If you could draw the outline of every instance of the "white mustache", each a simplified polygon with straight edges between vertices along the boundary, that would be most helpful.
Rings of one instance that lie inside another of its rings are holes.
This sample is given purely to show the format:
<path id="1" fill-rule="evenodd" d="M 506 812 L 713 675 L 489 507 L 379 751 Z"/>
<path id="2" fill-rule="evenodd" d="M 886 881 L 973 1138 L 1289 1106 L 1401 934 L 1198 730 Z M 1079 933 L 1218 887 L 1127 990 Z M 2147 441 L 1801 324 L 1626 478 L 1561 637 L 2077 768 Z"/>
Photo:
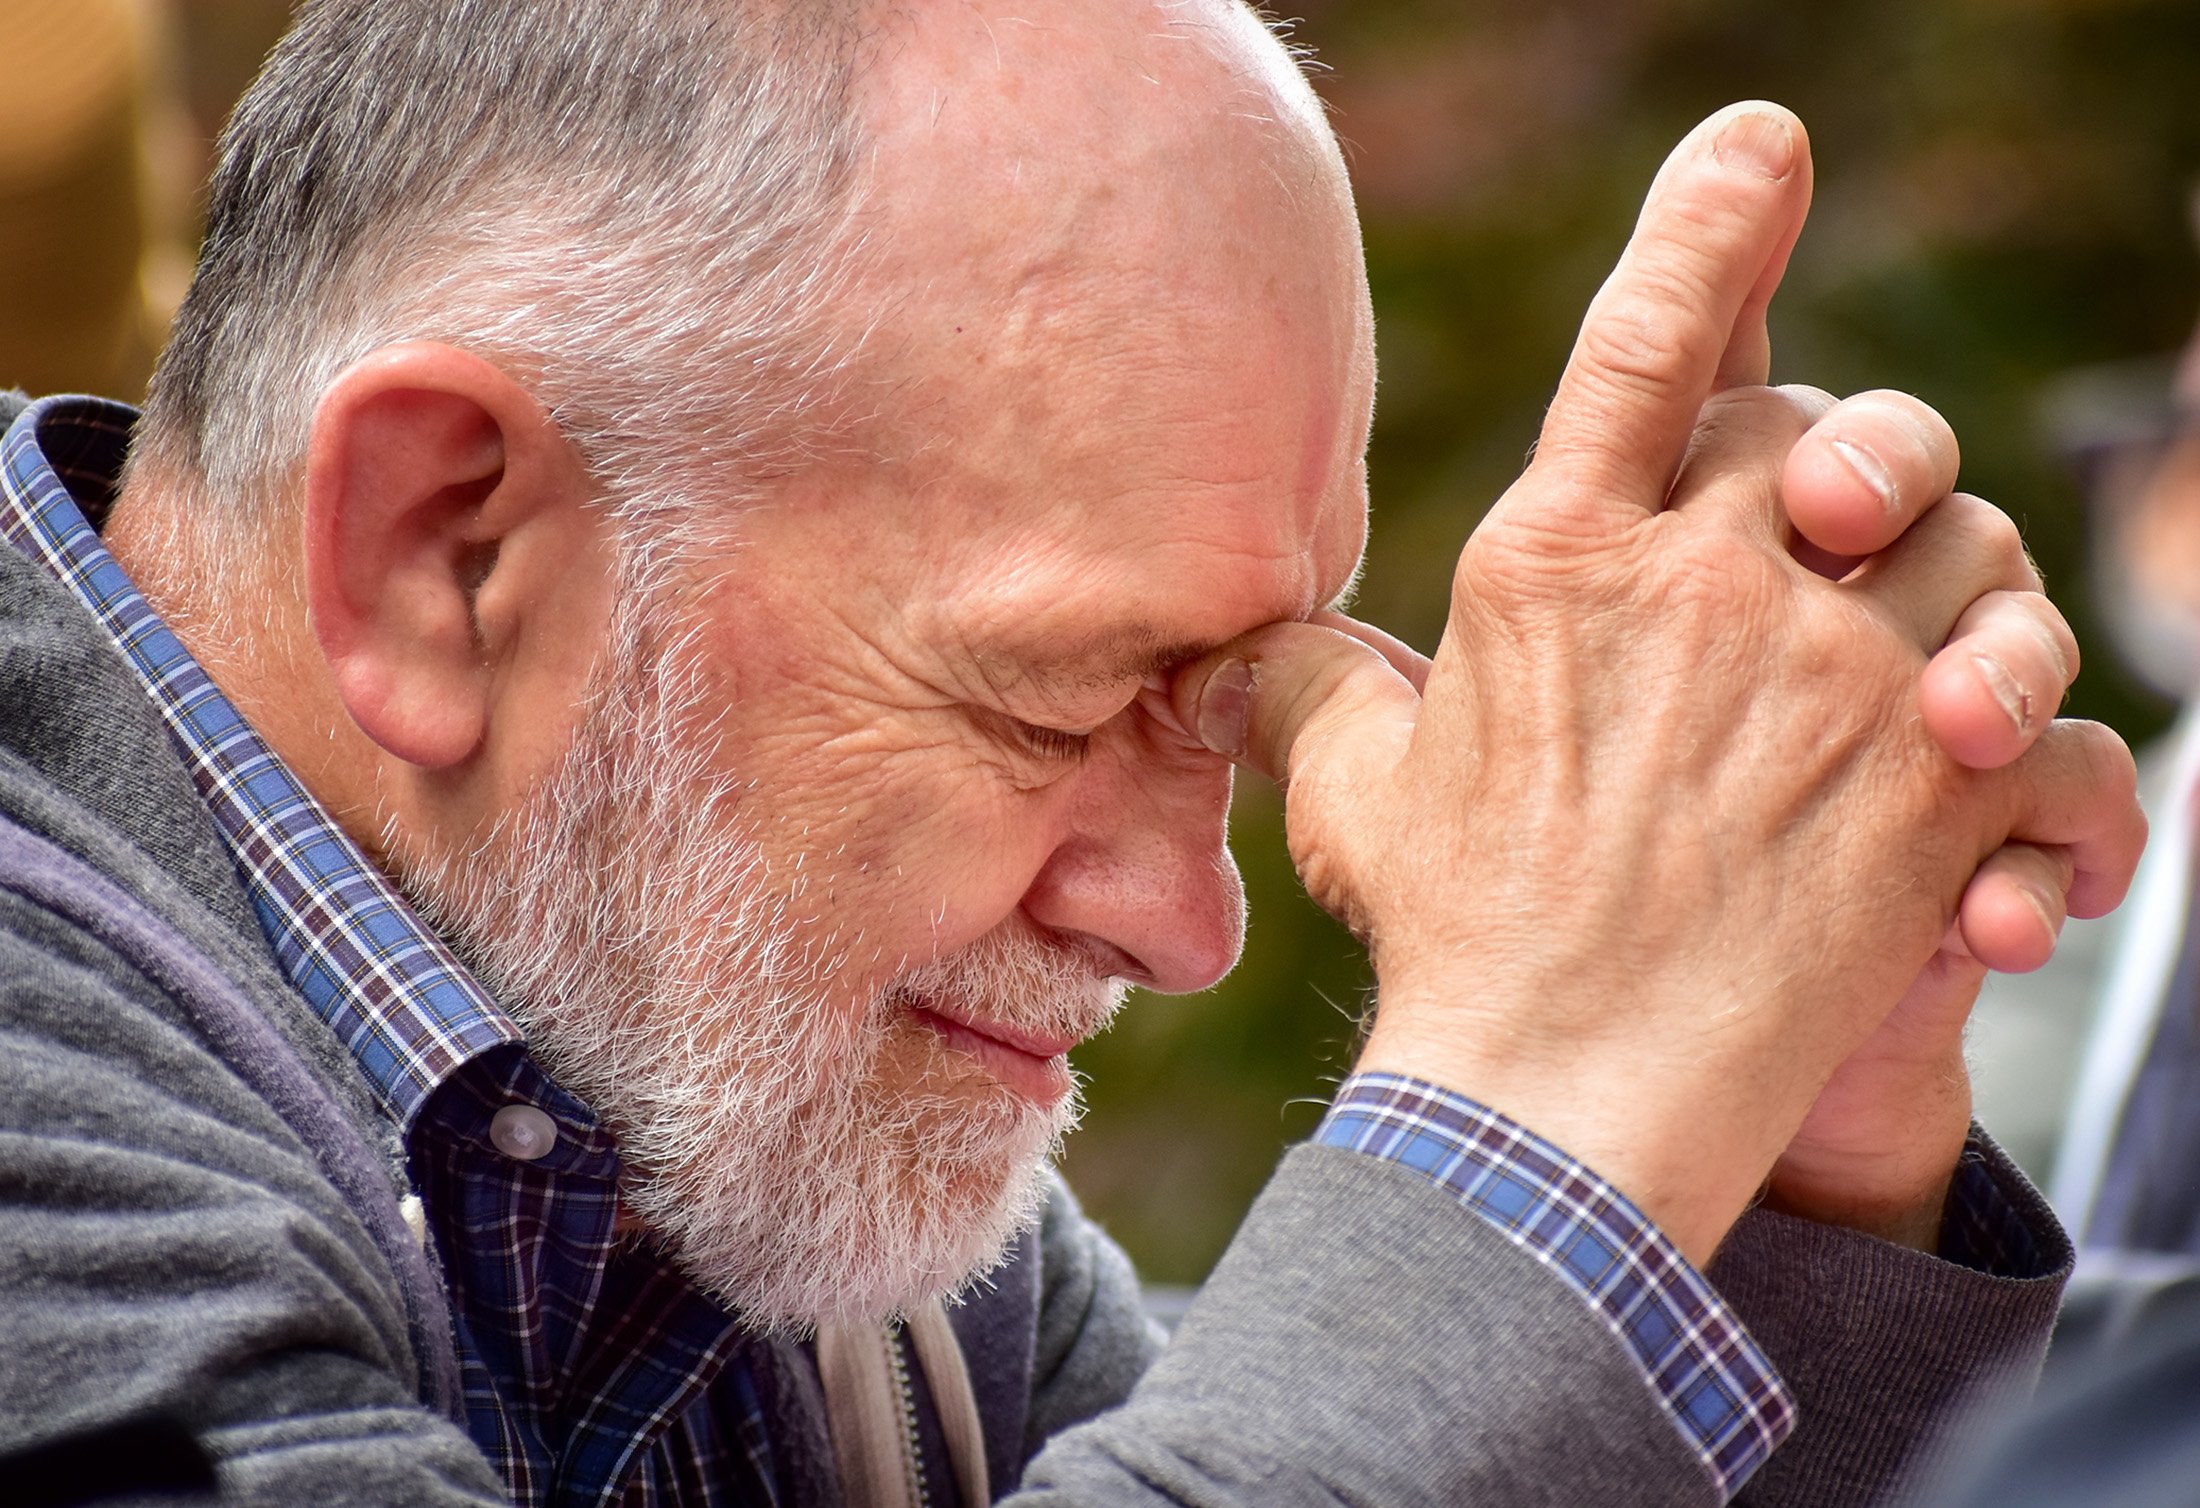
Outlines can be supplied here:
<path id="1" fill-rule="evenodd" d="M 1085 960 L 1062 946 L 1022 933 L 998 930 L 959 950 L 903 974 L 880 990 L 875 1010 L 891 1015 L 909 1007 L 933 1002 L 950 1003 L 976 1020 L 1036 1036 L 1087 1039 L 1110 1026 L 1129 990 L 1123 982 L 1096 974 Z"/>

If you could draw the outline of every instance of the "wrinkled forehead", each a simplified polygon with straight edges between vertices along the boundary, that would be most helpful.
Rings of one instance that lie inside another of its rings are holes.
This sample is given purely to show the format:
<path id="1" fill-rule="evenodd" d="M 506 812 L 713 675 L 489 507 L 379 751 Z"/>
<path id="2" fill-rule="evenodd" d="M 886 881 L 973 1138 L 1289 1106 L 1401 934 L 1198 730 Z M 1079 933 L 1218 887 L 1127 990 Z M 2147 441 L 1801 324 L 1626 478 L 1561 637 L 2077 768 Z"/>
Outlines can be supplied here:
<path id="1" fill-rule="evenodd" d="M 873 376 L 888 410 L 905 416 L 904 453 L 951 445 L 968 460 L 995 446 L 1023 461 L 1042 451 L 1058 476 L 1146 463 L 1159 469 L 1216 466 L 1213 450 L 1263 458 L 1264 479 L 1302 508 L 1338 469 L 1356 469 L 1373 395 L 1372 328 L 1356 218 L 1337 145 L 1293 59 L 1236 0 L 1017 3 L 917 6 L 881 40 L 865 73 L 875 149 L 861 197 Z"/>
<path id="2" fill-rule="evenodd" d="M 994 337 L 1041 335 L 1065 324 L 1089 346 L 1105 332 L 1083 317 L 1096 306 L 1120 305 L 1228 326 L 1242 339 L 1246 300 L 1326 299 L 1354 337 L 1366 304 L 1357 227 L 1339 150 L 1294 60 L 1237 0 L 961 0 L 913 7 L 875 40 L 860 76 L 871 158 L 858 194 L 874 294 L 869 310 L 893 340 L 921 342 L 920 359 L 976 316 Z"/>
<path id="3" fill-rule="evenodd" d="M 1350 581 L 1365 534 L 1364 452 L 1373 394 L 1372 325 L 1355 215 L 1337 147 L 1293 60 L 1235 0 L 1000 0 L 904 6 L 881 31 L 861 71 L 871 153 L 858 188 L 865 377 L 877 395 L 879 464 L 891 480 L 846 514 L 869 563 L 892 557 L 884 589 L 910 605 L 911 628 L 930 643 L 960 643 L 990 663 L 1134 663 L 1319 607 Z"/>

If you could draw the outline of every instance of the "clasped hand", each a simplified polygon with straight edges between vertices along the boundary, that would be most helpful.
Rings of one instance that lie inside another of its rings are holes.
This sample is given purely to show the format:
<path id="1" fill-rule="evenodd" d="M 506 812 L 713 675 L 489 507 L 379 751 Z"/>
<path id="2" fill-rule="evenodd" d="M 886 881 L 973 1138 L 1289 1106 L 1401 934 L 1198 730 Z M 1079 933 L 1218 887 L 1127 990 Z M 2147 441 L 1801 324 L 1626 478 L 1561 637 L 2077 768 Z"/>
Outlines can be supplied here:
<path id="1" fill-rule="evenodd" d="M 1807 212 L 1811 170 L 1802 127 L 1778 107 L 1750 104 L 1715 115 L 1682 143 L 1657 178 L 1629 248 L 1592 305 L 1529 467 L 1464 546 L 1444 637 L 1433 661 L 1337 615 L 1262 628 L 1183 670 L 1170 688 L 1174 715 L 1208 746 L 1286 784 L 1289 846 L 1308 891 L 1369 942 L 1380 1002 L 1360 1066 L 1411 1073 L 1492 1105 L 1556 1142 L 1616 1183 L 1700 1263 L 1761 1190 L 1790 1210 L 1928 1246 L 1970 1116 L 1959 1039 L 1984 968 L 2037 967 L 2067 912 L 2095 916 L 2120 900 L 2143 840 L 2129 752 L 2105 727 L 2055 719 L 2078 652 L 2003 513 L 1953 488 L 1957 445 L 1945 422 L 1914 398 L 1767 388 L 1766 309 Z"/>

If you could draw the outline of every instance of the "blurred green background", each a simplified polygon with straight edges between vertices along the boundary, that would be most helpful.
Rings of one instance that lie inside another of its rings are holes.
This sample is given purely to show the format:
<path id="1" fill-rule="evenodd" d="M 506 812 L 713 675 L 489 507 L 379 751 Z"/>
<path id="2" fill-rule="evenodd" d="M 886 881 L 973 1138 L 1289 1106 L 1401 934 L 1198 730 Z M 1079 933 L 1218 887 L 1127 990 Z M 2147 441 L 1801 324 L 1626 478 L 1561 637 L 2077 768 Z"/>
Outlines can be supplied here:
<path id="1" fill-rule="evenodd" d="M 1382 376 L 1372 457 L 1373 529 L 1360 612 L 1426 650 L 1435 646 L 1456 548 L 1522 464 L 1586 303 L 1623 244 L 1646 186 L 1666 152 L 1696 121 L 1730 100 L 1762 96 L 1791 106 L 1812 130 L 1817 206 L 1773 312 L 1774 377 L 1844 392 L 1881 385 L 1917 392 L 1951 418 L 1966 448 L 1962 484 L 2009 509 L 2090 652 L 2071 710 L 2111 722 L 2136 744 L 2160 729 L 2169 711 L 2121 674 L 2091 620 L 2078 493 L 2045 444 L 2036 409 L 2043 384 L 2070 366 L 2176 348 L 2200 300 L 2187 193 L 2200 167 L 2200 6 L 2127 0 L 1830 0 L 1790 7 L 1731 0 L 1611 0 L 1535 5 L 1466 0 L 1327 0 L 1301 5 L 1297 35 L 1326 65 L 1318 80 L 1350 155 L 1367 235 Z M 1360 951 L 1292 883 L 1274 793 L 1247 786 L 1238 797 L 1234 838 L 1253 908 L 1246 958 L 1235 974 L 1207 997 L 1134 999 L 1116 1029 L 1081 1052 L 1092 1109 L 1066 1160 L 1074 1184 L 1155 1281 L 1198 1281 L 1285 1145 L 1311 1130 L 1328 1088 L 1348 1069 L 1370 978 Z"/>
<path id="2" fill-rule="evenodd" d="M 2043 383 L 2070 366 L 2175 348 L 2200 301 L 2187 192 L 2200 168 L 2200 6 L 2151 0 L 1832 0 L 1786 8 L 1733 0 L 1591 0 L 1537 5 L 1476 0 L 1300 0 L 1297 38 L 1314 50 L 1361 198 L 1379 327 L 1382 383 L 1371 464 L 1376 512 L 1361 612 L 1427 650 L 1435 645 L 1457 546 L 1520 467 L 1586 301 L 1618 252 L 1656 164 L 1693 122 L 1731 99 L 1767 96 L 1797 109 L 1814 133 L 1818 205 L 1773 314 L 1775 377 L 1844 391 L 1886 385 L 1918 392 L 1952 419 L 1965 444 L 1964 484 L 2009 508 L 2091 652 L 2072 707 L 2142 741 L 2167 717 L 2106 654 L 2086 598 L 2078 494 L 2047 450 L 2036 410 Z M 286 15 L 280 0 L 0 0 L 1 71 L 46 85 L 0 88 L 0 265 L 16 292 L 0 296 L 0 382 L 133 393 L 179 289 L 211 133 Z M 1072 1181 L 1157 1282 L 1194 1282 L 1207 1270 L 1284 1145 L 1304 1135 L 1351 1059 L 1369 979 L 1357 946 L 1306 902 L 1290 875 L 1274 794 L 1248 787 L 1239 797 L 1235 836 L 1253 911 L 1246 961 L 1219 989 L 1197 999 L 1135 999 L 1115 1030 L 1080 1053 L 1093 1110 L 1066 1159 Z M 149 248 L 139 265 L 86 254 L 143 224 Z M 57 315 L 105 297 L 106 324 L 69 329 Z M 125 39 L 118 49 L 87 45 L 102 30 Z"/>

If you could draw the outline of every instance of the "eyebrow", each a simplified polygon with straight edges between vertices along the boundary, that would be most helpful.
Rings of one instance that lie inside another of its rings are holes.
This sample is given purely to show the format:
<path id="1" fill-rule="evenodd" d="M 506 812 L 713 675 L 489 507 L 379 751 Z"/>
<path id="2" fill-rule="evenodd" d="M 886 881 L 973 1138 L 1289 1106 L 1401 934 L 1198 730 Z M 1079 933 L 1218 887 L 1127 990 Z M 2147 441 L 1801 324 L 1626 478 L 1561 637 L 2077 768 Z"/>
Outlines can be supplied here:
<path id="1" fill-rule="evenodd" d="M 1044 659 L 1026 662 L 1022 669 L 1029 680 L 1058 689 L 1092 690 L 1142 679 L 1162 669 L 1202 655 L 1225 641 L 1173 641 L 1149 624 L 1136 624 L 1105 630 Z"/>
<path id="2" fill-rule="evenodd" d="M 1141 680 L 1161 670 L 1195 659 L 1221 646 L 1227 639 L 1186 640 L 1172 639 L 1148 621 L 1139 621 L 1102 628 L 1061 649 L 1041 657 L 1027 658 L 1007 644 L 980 651 L 976 657 L 985 678 L 999 689 L 1000 671 L 1012 669 L 1014 681 L 1054 692 L 1094 691 Z M 1316 611 L 1345 611 L 1357 594 L 1365 564 L 1364 555 L 1338 592 Z"/>

